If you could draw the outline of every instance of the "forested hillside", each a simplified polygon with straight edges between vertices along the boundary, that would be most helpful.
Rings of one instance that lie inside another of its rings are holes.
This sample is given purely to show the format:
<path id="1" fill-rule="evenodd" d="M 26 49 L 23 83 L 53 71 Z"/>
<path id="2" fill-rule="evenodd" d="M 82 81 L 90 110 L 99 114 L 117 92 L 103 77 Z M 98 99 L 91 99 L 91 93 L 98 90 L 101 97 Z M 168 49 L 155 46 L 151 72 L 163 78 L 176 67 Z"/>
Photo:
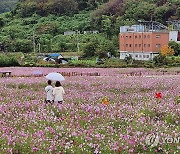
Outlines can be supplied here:
<path id="1" fill-rule="evenodd" d="M 35 13 L 42 16 L 47 16 L 48 14 L 61 15 L 71 15 L 80 11 L 85 10 L 91 10 L 95 9 L 101 4 L 108 1 L 109 0 L 20 0 L 16 8 L 13 12 L 14 15 L 18 15 L 22 17 L 25 17 L 30 16 Z"/>
<path id="2" fill-rule="evenodd" d="M 112 46 L 117 49 L 118 47 L 118 35 L 120 26 L 128 24 L 135 24 L 139 20 L 155 20 L 165 24 L 167 20 L 180 20 L 180 0 L 105 0 L 20 0 L 12 11 L 0 15 L 0 49 L 4 51 L 14 51 L 29 52 L 33 51 L 33 41 L 35 44 L 36 50 L 39 50 L 39 45 L 41 51 L 45 52 L 56 51 L 77 51 L 77 43 L 79 44 L 80 50 L 84 50 L 84 46 L 92 42 L 98 42 L 103 49 L 98 48 L 98 52 L 109 51 Z M 63 33 L 67 31 L 80 31 L 81 34 L 64 36 Z M 83 34 L 84 31 L 89 31 L 91 30 L 98 30 L 99 34 Z"/>

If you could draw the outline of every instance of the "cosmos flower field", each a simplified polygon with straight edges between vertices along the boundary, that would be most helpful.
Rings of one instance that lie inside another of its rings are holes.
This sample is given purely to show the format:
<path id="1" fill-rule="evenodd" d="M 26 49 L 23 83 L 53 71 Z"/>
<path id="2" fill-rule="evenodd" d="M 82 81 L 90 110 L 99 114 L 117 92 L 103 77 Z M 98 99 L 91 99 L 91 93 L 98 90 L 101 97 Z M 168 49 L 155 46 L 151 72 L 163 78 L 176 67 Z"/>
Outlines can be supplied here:
<path id="1" fill-rule="evenodd" d="M 180 127 L 180 120 L 179 116 L 180 112 L 180 75 L 175 75 L 171 69 L 166 75 L 156 74 L 154 70 L 138 68 L 140 69 L 121 69 L 109 68 L 105 69 L 97 68 L 33 68 L 0 68 L 0 71 L 8 70 L 12 71 L 13 77 L 0 78 L 0 153 L 4 154 L 19 153 L 58 153 L 76 153 L 81 154 L 100 153 L 104 154 L 117 153 L 153 153 L 157 152 L 162 153 L 178 153 L 179 149 L 179 143 L 166 143 L 160 140 L 157 146 L 147 145 L 146 140 L 147 135 L 156 133 L 162 138 L 170 137 L 175 138 L 179 137 Z M 45 75 L 51 72 L 99 72 L 100 76 L 76 76 L 64 77 L 67 79 L 61 83 L 65 89 L 64 104 L 44 104 L 46 80 L 44 76 L 40 77 L 30 76 L 34 70 L 40 70 Z M 134 71 L 141 71 L 143 76 L 129 76 L 128 73 Z M 108 104 L 101 103 L 104 98 L 108 99 Z M 160 93 L 161 97 L 157 98 L 156 93 Z"/>

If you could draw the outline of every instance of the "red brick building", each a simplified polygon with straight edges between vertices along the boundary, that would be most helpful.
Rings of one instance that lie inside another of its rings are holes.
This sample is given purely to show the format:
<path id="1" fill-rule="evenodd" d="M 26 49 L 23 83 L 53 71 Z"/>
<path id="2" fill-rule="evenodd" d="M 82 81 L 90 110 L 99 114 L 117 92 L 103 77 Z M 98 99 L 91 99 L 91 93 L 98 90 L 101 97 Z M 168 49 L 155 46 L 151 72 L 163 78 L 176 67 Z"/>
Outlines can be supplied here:
<path id="1" fill-rule="evenodd" d="M 156 31 L 140 32 L 143 31 L 144 31 L 144 29 L 142 30 L 142 26 L 141 29 L 141 30 L 134 30 L 132 27 L 129 31 L 127 26 L 123 26 L 127 28 L 126 29 L 125 31 L 122 30 L 119 35 L 119 39 L 120 59 L 124 59 L 126 56 L 131 55 L 133 59 L 140 60 L 149 60 L 154 58 L 159 52 L 161 47 L 165 45 L 168 45 L 169 41 L 169 32 L 167 31 Z"/>

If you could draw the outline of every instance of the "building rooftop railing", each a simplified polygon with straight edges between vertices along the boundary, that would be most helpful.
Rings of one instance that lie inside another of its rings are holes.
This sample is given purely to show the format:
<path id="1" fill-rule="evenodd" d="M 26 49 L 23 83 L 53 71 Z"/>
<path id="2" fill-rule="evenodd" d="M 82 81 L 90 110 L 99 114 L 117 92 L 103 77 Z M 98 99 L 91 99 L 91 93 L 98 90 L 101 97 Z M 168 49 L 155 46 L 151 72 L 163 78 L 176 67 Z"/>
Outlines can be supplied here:
<path id="1" fill-rule="evenodd" d="M 170 26 L 171 30 L 178 30 L 179 32 L 180 28 L 180 20 L 173 20 L 171 21 L 167 21 L 168 25 Z"/>
<path id="2" fill-rule="evenodd" d="M 121 26 L 120 29 L 120 33 L 127 32 L 167 32 L 169 31 L 169 27 L 166 26 L 161 23 L 160 23 L 156 21 L 143 21 L 139 20 L 138 22 L 140 23 L 138 25 L 126 26 Z M 176 27 L 180 26 L 180 21 L 175 21 L 174 23 L 175 27 Z"/>

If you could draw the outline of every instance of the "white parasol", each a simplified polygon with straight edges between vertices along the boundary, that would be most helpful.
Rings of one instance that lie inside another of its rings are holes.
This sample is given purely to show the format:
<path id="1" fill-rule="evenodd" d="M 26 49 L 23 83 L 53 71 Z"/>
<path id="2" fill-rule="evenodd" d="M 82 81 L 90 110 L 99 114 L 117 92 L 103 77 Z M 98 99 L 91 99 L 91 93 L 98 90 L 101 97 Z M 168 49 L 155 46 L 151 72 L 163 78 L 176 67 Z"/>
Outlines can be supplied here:
<path id="1" fill-rule="evenodd" d="M 56 72 L 51 72 L 53 73 L 50 73 L 44 77 L 47 79 L 53 81 L 64 81 L 65 79 L 61 74 Z"/>

